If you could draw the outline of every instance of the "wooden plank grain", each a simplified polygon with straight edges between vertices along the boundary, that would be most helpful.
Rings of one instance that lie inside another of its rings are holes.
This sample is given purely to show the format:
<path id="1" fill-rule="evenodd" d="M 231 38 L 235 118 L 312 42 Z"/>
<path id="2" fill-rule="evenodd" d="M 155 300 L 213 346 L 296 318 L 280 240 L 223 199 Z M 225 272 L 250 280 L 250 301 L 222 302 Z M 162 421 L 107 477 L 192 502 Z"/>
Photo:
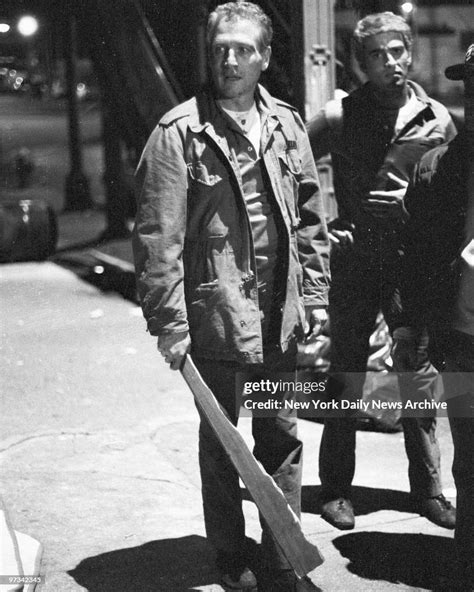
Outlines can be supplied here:
<path id="1" fill-rule="evenodd" d="M 308 573 L 320 565 L 324 560 L 317 547 L 308 541 L 303 534 L 300 521 L 288 504 L 282 492 L 271 477 L 264 471 L 251 452 L 237 428 L 227 419 L 213 393 L 205 383 L 193 363 L 191 357 L 187 354 L 181 366 L 181 372 L 194 396 L 196 403 L 225 450 L 276 541 L 298 577 L 302 578 Z"/>

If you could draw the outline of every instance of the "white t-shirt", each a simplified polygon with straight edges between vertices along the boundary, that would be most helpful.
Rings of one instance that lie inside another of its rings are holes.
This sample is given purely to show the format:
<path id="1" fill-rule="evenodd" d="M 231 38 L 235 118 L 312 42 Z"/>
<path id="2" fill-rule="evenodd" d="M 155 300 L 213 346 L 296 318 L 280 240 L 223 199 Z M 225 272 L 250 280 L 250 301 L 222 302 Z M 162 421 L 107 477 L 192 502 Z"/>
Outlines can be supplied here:
<path id="1" fill-rule="evenodd" d="M 261 123 L 260 114 L 254 102 L 250 110 L 245 112 L 238 112 L 227 109 L 221 106 L 221 107 L 239 126 L 245 135 L 252 144 L 257 154 L 260 155 Z"/>

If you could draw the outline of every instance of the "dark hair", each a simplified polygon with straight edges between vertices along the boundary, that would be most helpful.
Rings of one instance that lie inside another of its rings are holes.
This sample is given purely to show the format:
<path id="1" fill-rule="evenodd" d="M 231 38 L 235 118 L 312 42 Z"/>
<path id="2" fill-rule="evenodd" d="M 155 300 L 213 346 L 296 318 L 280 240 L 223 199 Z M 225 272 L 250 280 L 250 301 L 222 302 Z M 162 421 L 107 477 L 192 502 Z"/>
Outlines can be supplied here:
<path id="1" fill-rule="evenodd" d="M 410 27 L 403 17 L 396 15 L 392 12 L 387 11 L 382 13 L 369 14 L 358 22 L 354 31 L 353 38 L 356 57 L 360 65 L 364 65 L 364 40 L 380 33 L 393 32 L 401 34 L 406 49 L 410 52 L 413 41 L 412 33 Z"/>
<path id="2" fill-rule="evenodd" d="M 260 39 L 260 49 L 271 45 L 273 34 L 273 27 L 270 19 L 261 8 L 261 7 L 251 2 L 243 1 L 230 2 L 217 6 L 214 11 L 210 13 L 207 23 L 206 39 L 208 47 L 210 46 L 215 29 L 221 20 L 232 21 L 239 19 L 249 20 L 259 26 L 261 32 Z"/>

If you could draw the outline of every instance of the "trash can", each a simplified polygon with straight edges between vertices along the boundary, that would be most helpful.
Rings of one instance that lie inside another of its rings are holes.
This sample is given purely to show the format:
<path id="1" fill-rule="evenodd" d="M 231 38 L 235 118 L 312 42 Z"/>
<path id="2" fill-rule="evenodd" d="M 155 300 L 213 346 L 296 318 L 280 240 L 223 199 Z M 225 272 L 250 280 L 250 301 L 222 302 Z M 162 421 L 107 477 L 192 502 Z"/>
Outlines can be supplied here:
<path id="1" fill-rule="evenodd" d="M 56 215 L 52 207 L 42 199 L 36 200 L 27 200 L 0 202 L 0 263 L 35 261 L 41 261 L 46 259 L 55 252 L 58 232 Z"/>

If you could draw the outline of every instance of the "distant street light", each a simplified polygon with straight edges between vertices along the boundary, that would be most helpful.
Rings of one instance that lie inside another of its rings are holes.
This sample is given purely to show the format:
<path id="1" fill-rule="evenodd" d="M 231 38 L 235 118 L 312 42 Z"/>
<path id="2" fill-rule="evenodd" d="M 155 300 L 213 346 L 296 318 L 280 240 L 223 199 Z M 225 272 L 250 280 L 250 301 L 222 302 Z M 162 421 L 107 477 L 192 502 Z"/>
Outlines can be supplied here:
<path id="1" fill-rule="evenodd" d="M 26 37 L 29 37 L 35 34 L 38 29 L 38 22 L 36 18 L 32 16 L 23 16 L 19 21 L 17 27 L 20 34 Z"/>

